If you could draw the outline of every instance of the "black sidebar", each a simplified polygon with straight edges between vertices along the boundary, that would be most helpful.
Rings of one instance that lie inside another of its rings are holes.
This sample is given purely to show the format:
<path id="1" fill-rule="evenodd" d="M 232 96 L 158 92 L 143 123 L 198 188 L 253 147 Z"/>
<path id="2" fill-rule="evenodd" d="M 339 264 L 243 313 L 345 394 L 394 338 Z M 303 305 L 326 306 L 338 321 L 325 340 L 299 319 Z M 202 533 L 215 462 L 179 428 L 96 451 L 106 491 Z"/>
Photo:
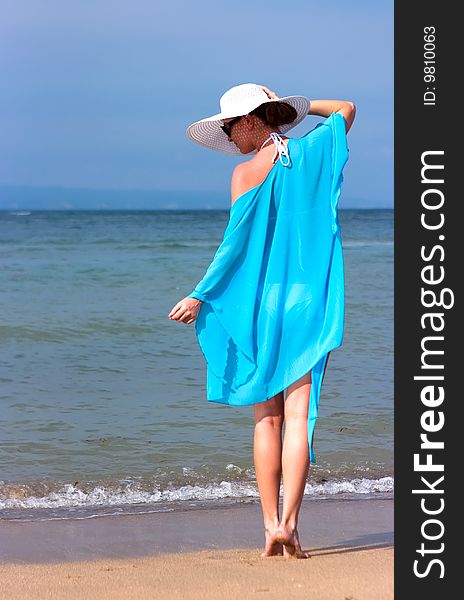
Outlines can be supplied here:
<path id="1" fill-rule="evenodd" d="M 458 174 L 463 175 L 461 140 L 464 117 L 464 97 L 456 91 L 462 86 L 463 38 L 462 26 L 450 2 L 423 2 L 395 2 L 395 598 L 401 599 L 442 600 L 463 596 L 456 563 L 461 559 L 460 542 L 463 532 L 461 512 L 464 474 L 461 464 L 464 436 L 460 410 L 464 395 L 458 384 L 458 371 L 464 373 L 463 350 L 462 297 L 458 288 L 464 259 L 462 221 L 464 198 L 457 184 Z"/>

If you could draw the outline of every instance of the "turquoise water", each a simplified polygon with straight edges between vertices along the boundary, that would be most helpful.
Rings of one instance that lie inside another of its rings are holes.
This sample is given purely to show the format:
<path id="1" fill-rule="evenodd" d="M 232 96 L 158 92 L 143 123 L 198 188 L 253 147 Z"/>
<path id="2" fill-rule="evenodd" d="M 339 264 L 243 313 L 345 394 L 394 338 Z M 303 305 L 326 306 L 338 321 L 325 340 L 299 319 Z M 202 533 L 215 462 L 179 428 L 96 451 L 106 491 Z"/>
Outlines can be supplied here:
<path id="1" fill-rule="evenodd" d="M 97 514 L 103 511 L 168 510 L 190 503 L 206 501 L 249 501 L 258 498 L 252 459 L 253 407 L 230 407 L 205 401 L 206 367 L 192 326 L 172 321 L 166 317 L 174 304 L 191 292 L 204 273 L 222 239 L 228 220 L 227 210 L 193 211 L 86 212 L 0 211 L 1 310 L 0 339 L 0 506 L 3 518 L 47 518 Z M 344 346 L 331 354 L 322 394 L 315 438 L 316 465 L 311 468 L 306 493 L 310 495 L 392 492 L 393 465 L 393 211 L 384 210 L 345 210 L 340 212 L 346 264 L 346 320 Z"/>

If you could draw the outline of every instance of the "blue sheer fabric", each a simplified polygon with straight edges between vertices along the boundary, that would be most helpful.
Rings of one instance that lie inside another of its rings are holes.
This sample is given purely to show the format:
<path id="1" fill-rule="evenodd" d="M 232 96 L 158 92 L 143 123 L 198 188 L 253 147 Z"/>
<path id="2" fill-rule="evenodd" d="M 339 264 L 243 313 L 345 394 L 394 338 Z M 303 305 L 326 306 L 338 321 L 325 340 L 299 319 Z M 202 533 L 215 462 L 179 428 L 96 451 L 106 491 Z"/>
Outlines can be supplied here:
<path id="1" fill-rule="evenodd" d="M 196 336 L 207 364 L 207 400 L 237 406 L 249 405 L 263 402 L 282 391 L 311 370 L 312 374 L 308 421 L 309 458 L 314 463 L 313 437 L 318 411 L 321 386 L 328 353 L 342 344 L 344 313 L 344 280 L 342 247 L 337 208 L 343 177 L 342 172 L 349 155 L 345 119 L 341 113 L 333 113 L 302 137 L 289 139 L 287 147 L 291 161 L 288 167 L 277 161 L 263 182 L 240 196 L 231 207 L 229 220 L 222 242 L 204 276 L 189 296 L 203 301 L 195 325 Z"/>

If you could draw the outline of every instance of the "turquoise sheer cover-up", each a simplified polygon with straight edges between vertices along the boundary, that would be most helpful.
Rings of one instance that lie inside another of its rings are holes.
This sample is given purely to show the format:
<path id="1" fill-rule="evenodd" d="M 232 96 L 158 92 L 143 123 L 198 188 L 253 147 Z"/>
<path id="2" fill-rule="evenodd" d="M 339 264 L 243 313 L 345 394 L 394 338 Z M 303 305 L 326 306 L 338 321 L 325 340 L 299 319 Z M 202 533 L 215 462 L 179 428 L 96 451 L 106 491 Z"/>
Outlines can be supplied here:
<path id="1" fill-rule="evenodd" d="M 207 400 L 237 406 L 249 405 L 263 402 L 282 391 L 310 371 L 312 376 L 308 420 L 309 459 L 314 463 L 313 436 L 318 412 L 321 387 L 328 353 L 341 345 L 343 337 L 344 305 L 344 279 L 342 245 L 337 208 L 343 180 L 342 172 L 349 155 L 345 119 L 341 113 L 333 113 L 301 138 L 290 138 L 287 147 L 291 163 L 285 167 L 278 159 L 263 182 L 241 195 L 231 207 L 229 219 L 223 238 L 204 276 L 189 296 L 203 301 L 195 323 L 196 336 L 207 364 Z"/>

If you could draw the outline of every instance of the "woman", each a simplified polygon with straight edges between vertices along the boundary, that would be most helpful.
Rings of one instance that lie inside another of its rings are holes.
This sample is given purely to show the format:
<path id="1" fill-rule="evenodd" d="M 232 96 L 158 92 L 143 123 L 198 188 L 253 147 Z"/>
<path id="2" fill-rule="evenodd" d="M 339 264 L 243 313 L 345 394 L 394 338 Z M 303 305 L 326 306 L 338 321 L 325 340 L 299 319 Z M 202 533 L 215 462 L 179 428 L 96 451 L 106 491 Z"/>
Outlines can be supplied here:
<path id="1" fill-rule="evenodd" d="M 310 555 L 301 549 L 297 526 L 310 461 L 315 462 L 312 444 L 320 391 L 328 356 L 342 342 L 344 313 L 343 264 L 337 205 L 343 179 L 342 170 L 348 158 L 346 135 L 354 121 L 356 109 L 354 103 L 335 100 L 309 100 L 301 96 L 279 97 L 265 86 L 245 84 L 229 89 L 221 98 L 221 112 L 191 125 L 186 132 L 192 140 L 212 149 L 233 154 L 255 154 L 251 159 L 238 165 L 232 175 L 230 220 L 221 243 L 204 277 L 191 294 L 176 304 L 168 315 L 170 319 L 190 324 L 196 321 L 196 333 L 207 364 L 207 400 L 238 406 L 254 404 L 254 462 L 264 520 L 265 546 L 262 557 L 280 555 L 306 559 Z M 307 114 L 328 117 L 300 139 L 288 138 L 285 133 L 304 119 Z M 283 508 L 279 518 L 279 495 L 281 476 L 283 480 Z M 285 421 L 285 435 L 282 443 L 282 428 Z"/>

